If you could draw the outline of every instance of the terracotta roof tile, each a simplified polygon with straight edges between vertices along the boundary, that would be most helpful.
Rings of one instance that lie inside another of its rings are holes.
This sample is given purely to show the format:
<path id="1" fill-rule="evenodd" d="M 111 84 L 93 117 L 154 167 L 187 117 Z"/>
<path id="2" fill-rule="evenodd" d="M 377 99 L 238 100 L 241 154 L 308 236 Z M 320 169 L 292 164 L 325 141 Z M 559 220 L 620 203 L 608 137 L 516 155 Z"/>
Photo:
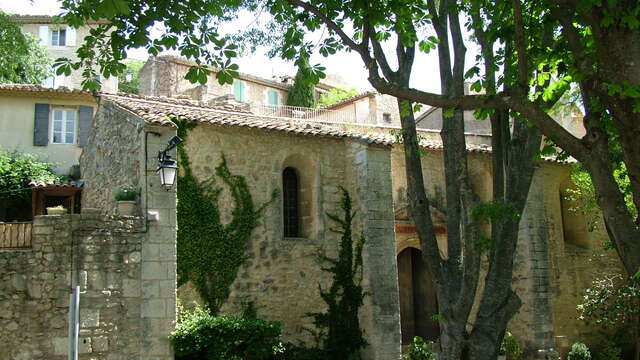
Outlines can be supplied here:
<path id="1" fill-rule="evenodd" d="M 62 187 L 69 188 L 80 188 L 84 186 L 84 181 L 80 181 L 66 180 L 68 181 L 56 182 L 51 182 L 38 181 L 40 182 L 31 181 L 28 185 L 33 188 L 58 188 Z"/>
<path id="2" fill-rule="evenodd" d="M 93 93 L 77 89 L 71 89 L 66 87 L 50 88 L 45 87 L 40 85 L 28 84 L 0 84 L 0 92 L 10 92 L 14 91 L 21 92 L 40 92 L 57 93 L 74 94 L 91 95 Z"/>
<path id="3" fill-rule="evenodd" d="M 363 135 L 358 133 L 341 130 L 333 126 L 296 119 L 255 115 L 248 112 L 230 110 L 226 107 L 203 106 L 194 104 L 193 101 L 150 97 L 107 94 L 101 94 L 101 98 L 131 112 L 145 120 L 148 124 L 176 127 L 170 119 L 178 117 L 184 120 L 222 126 L 241 127 L 283 132 L 300 135 L 341 138 L 348 138 L 374 144 L 389 146 L 393 143 L 393 139 L 383 135 Z"/>

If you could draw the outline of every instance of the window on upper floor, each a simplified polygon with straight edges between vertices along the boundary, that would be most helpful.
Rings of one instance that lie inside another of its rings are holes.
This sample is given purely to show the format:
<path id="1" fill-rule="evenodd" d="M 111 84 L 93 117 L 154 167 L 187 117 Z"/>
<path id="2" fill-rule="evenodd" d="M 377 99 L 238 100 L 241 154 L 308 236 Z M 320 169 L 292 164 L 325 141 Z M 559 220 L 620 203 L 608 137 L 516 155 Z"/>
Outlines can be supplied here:
<path id="1" fill-rule="evenodd" d="M 52 112 L 51 141 L 52 144 L 76 144 L 77 122 L 77 110 L 75 109 L 54 108 Z"/>
<path id="2" fill-rule="evenodd" d="M 68 27 L 57 25 L 53 26 L 45 25 L 41 25 L 39 28 L 39 35 L 42 45 L 49 46 L 63 47 L 68 46 L 76 46 L 76 29 L 66 26 Z"/>
<path id="3" fill-rule="evenodd" d="M 66 30 L 62 29 L 60 30 L 52 30 L 51 33 L 51 45 L 54 46 L 66 46 Z"/>
<path id="4" fill-rule="evenodd" d="M 267 104 L 271 106 L 277 106 L 279 103 L 279 95 L 278 91 L 270 89 L 271 90 L 267 90 Z"/>
<path id="5" fill-rule="evenodd" d="M 233 92 L 235 100 L 239 102 L 245 102 L 246 100 L 246 84 L 245 82 L 241 80 L 235 79 L 233 85 Z"/>
<path id="6" fill-rule="evenodd" d="M 385 123 L 391 123 L 391 114 L 389 113 L 383 113 L 383 119 Z"/>

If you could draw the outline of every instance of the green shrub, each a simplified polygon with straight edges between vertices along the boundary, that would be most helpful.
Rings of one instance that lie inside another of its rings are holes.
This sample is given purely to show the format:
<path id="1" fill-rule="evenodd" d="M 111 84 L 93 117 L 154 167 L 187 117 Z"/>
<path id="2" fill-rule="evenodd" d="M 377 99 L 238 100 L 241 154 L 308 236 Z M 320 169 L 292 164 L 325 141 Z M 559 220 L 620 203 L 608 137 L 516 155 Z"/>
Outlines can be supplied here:
<path id="1" fill-rule="evenodd" d="M 214 316 L 207 310 L 199 307 L 182 315 L 175 329 L 170 336 L 170 340 L 174 348 L 176 359 L 183 360 L 240 360 L 249 359 L 253 360 L 270 359 L 284 350 L 280 338 L 281 329 L 279 322 L 270 322 L 259 319 L 246 319 L 222 315 Z"/>
<path id="2" fill-rule="evenodd" d="M 434 343 L 430 341 L 426 341 L 422 338 L 418 336 L 414 336 L 413 340 L 408 349 L 407 353 L 403 356 L 403 360 L 436 360 L 437 357 L 433 350 Z"/>
<path id="3" fill-rule="evenodd" d="M 5 213 L 0 221 L 26 221 L 32 219 L 31 188 L 29 185 L 30 181 L 37 182 L 52 183 L 60 181 L 62 178 L 54 173 L 52 164 L 39 160 L 37 156 L 31 154 L 21 153 L 13 151 L 0 150 L 0 213 Z"/>
<path id="4" fill-rule="evenodd" d="M 138 194 L 138 193 L 137 189 L 131 186 L 124 186 L 116 193 L 115 198 L 116 201 L 135 201 Z"/>
<path id="5" fill-rule="evenodd" d="M 30 181 L 39 182 L 55 182 L 60 180 L 60 177 L 53 172 L 53 165 L 49 163 L 41 161 L 34 155 L 12 151 L 4 151 L 0 150 L 0 199 L 4 199 L 19 196 L 27 196 L 30 200 L 31 189 L 28 185 Z"/>
<path id="6" fill-rule="evenodd" d="M 609 338 L 605 338 L 599 345 L 594 357 L 595 360 L 621 360 L 622 349 L 613 339 Z"/>
<path id="7" fill-rule="evenodd" d="M 511 334 L 510 332 L 506 332 L 501 344 L 500 350 L 500 354 L 505 355 L 511 360 L 515 360 L 519 359 L 522 354 L 522 350 L 518 342 L 516 337 Z"/>
<path id="8" fill-rule="evenodd" d="M 584 343 L 577 342 L 572 345 L 572 346 L 571 350 L 568 355 L 567 359 L 570 360 L 591 360 L 591 356 L 590 352 L 588 348 Z"/>
<path id="9" fill-rule="evenodd" d="M 327 351 L 316 347 L 310 348 L 298 345 L 288 343 L 283 347 L 285 348 L 283 352 L 273 357 L 271 360 L 324 360 L 328 359 Z"/>

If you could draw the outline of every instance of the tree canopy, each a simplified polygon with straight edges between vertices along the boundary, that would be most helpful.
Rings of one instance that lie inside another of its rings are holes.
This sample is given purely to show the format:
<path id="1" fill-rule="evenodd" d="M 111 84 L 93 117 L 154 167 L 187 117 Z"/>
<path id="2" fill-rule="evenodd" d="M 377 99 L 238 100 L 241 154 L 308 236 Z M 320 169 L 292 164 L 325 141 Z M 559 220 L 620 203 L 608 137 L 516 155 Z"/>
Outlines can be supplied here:
<path id="1" fill-rule="evenodd" d="M 341 88 L 337 87 L 339 88 L 334 88 L 325 94 L 321 94 L 319 104 L 320 107 L 325 107 L 339 102 L 345 99 L 358 95 L 358 90 L 355 88 Z"/>
<path id="2" fill-rule="evenodd" d="M 144 65 L 144 61 L 132 59 L 128 59 L 123 62 L 126 66 L 126 71 L 124 75 L 118 78 L 118 91 L 126 93 L 137 94 L 139 93 L 139 75 L 140 71 Z M 127 76 L 130 71 L 131 75 L 131 80 L 127 82 Z"/>
<path id="3" fill-rule="evenodd" d="M 48 56 L 47 52 L 40 44 L 39 40 L 27 33 L 22 32 L 19 25 L 6 14 L 0 11 L 0 83 L 16 83 L 39 84 L 46 78 L 54 73 L 51 68 L 52 61 Z"/>

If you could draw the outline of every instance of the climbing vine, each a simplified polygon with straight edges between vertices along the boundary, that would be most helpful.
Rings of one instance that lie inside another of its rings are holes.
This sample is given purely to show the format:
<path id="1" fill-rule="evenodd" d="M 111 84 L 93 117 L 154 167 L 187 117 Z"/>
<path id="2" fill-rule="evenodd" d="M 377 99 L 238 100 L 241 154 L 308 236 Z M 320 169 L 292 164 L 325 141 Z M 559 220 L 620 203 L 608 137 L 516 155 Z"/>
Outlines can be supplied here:
<path id="1" fill-rule="evenodd" d="M 221 163 L 215 168 L 215 175 L 204 181 L 199 181 L 192 171 L 189 157 L 183 145 L 179 145 L 177 150 L 182 170 L 177 179 L 177 220 L 178 224 L 177 237 L 177 260 L 178 286 L 191 281 L 207 307 L 214 313 L 218 313 L 222 305 L 228 298 L 231 285 L 236 278 L 239 269 L 246 259 L 246 245 L 265 207 L 274 201 L 277 194 L 274 190 L 271 200 L 256 208 L 248 187 L 243 177 L 231 173 L 223 154 Z M 218 178 L 229 189 L 234 203 L 231 222 L 222 224 L 218 202 L 223 188 L 215 183 Z M 178 120 L 173 120 L 178 126 L 178 135 L 185 140 L 189 131 L 195 127 L 195 123 Z"/>
<path id="2" fill-rule="evenodd" d="M 352 238 L 352 224 L 355 214 L 352 210 L 352 201 L 348 192 L 342 187 L 343 196 L 340 203 L 344 212 L 343 217 L 327 214 L 330 219 L 338 224 L 340 228 L 331 230 L 342 235 L 339 252 L 337 259 L 323 258 L 330 266 L 324 270 L 334 275 L 331 287 L 327 290 L 320 289 L 322 299 L 328 306 L 328 312 L 310 314 L 314 319 L 314 324 L 321 330 L 326 330 L 325 348 L 328 358 L 339 360 L 358 359 L 360 350 L 366 345 L 359 322 L 358 315 L 359 309 L 362 305 L 365 294 L 361 285 L 362 277 L 362 252 L 365 241 L 363 234 L 355 242 Z"/>

